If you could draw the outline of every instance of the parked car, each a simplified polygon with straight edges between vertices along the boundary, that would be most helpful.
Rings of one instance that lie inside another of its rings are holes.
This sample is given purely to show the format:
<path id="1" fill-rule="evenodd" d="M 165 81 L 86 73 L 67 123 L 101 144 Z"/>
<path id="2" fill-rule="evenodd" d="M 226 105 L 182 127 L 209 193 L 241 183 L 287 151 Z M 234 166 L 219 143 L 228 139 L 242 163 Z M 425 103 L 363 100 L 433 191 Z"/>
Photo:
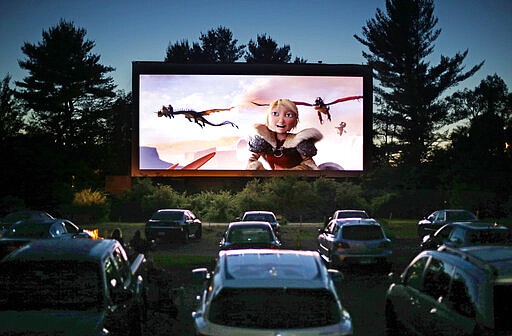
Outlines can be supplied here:
<path id="1" fill-rule="evenodd" d="M 26 220 L 54 219 L 55 218 L 48 213 L 43 211 L 31 210 L 24 210 L 12 212 L 4 216 L 0 221 L 0 233 L 1 233 L 9 229 L 11 225 L 19 221 Z"/>
<path id="2" fill-rule="evenodd" d="M 274 213 L 270 211 L 253 210 L 251 211 L 246 211 L 242 217 L 240 221 L 265 221 L 269 223 L 272 227 L 274 231 L 276 236 L 281 240 L 281 226 L 276 217 Z"/>
<path id="3" fill-rule="evenodd" d="M 193 321 L 197 334 L 204 335 L 329 335 L 353 335 L 353 330 L 351 316 L 341 303 L 336 291 L 335 282 L 341 280 L 341 273 L 334 270 L 327 270 L 316 251 L 254 249 L 240 250 L 221 251 L 213 274 L 205 268 L 193 269 L 194 276 L 199 278 L 204 285 L 197 309 L 192 313 Z"/>
<path id="4" fill-rule="evenodd" d="M 476 222 L 457 222 L 455 223 L 447 224 L 443 226 L 434 233 L 424 236 L 420 246 L 422 250 L 432 249 L 436 249 L 442 245 L 445 245 L 453 247 L 461 247 L 475 245 L 485 245 L 510 244 L 511 232 L 508 227 L 503 226 L 492 223 Z"/>
<path id="5" fill-rule="evenodd" d="M 0 335 L 142 335 L 145 311 L 144 255 L 140 255 L 130 264 L 124 250 L 118 242 L 114 240 L 75 239 L 58 241 L 54 240 L 35 240 L 5 257 L 0 263 Z"/>
<path id="6" fill-rule="evenodd" d="M 338 210 L 334 211 L 333 215 L 327 218 L 324 222 L 324 228 L 327 226 L 330 221 L 338 219 L 351 218 L 370 218 L 370 217 L 367 212 L 363 210 L 359 210 L 341 209 L 342 210 Z"/>
<path id="7" fill-rule="evenodd" d="M 174 241 L 179 240 L 186 243 L 192 237 L 198 239 L 202 238 L 202 222 L 191 210 L 185 209 L 161 209 L 156 211 L 146 223 L 145 228 L 145 235 L 148 240 L 153 240 L 157 243 Z"/>
<path id="8" fill-rule="evenodd" d="M 319 234 L 317 238 L 318 247 L 318 251 L 326 263 L 331 267 L 339 267 L 350 264 L 366 264 L 377 265 L 388 271 L 391 267 L 391 261 L 392 251 L 391 240 L 387 237 L 380 224 L 375 219 L 353 218 L 331 220 L 326 228 L 319 230 Z"/>
<path id="9" fill-rule="evenodd" d="M 8 230 L 4 232 L 3 236 L 0 240 L 0 258 L 23 246 L 29 242 L 36 239 L 52 239 L 63 240 L 81 238 L 92 238 L 90 234 L 79 227 L 69 220 L 65 219 L 30 219 L 15 222 Z"/>
<path id="10" fill-rule="evenodd" d="M 265 248 L 276 249 L 281 248 L 281 244 L 274 232 L 274 231 L 269 223 L 265 221 L 247 221 L 245 222 L 233 222 L 229 224 L 219 244 L 220 250 L 238 249 L 257 248 Z"/>
<path id="11" fill-rule="evenodd" d="M 336 210 L 330 218 L 331 219 L 354 218 L 370 218 L 368 214 L 365 210 L 351 210 L 345 209 L 343 210 Z"/>
<path id="12" fill-rule="evenodd" d="M 446 224 L 456 222 L 468 222 L 479 221 L 478 217 L 470 211 L 461 209 L 444 209 L 435 211 L 429 215 L 418 222 L 417 232 L 420 239 L 422 239 L 425 235 L 433 233 Z"/>
<path id="13" fill-rule="evenodd" d="M 512 335 L 512 304 L 512 247 L 498 246 L 479 246 L 465 247 L 456 249 L 444 246 L 437 250 L 424 251 L 415 257 L 396 281 L 390 285 L 386 295 L 385 313 L 388 335 L 396 335 L 405 329 L 415 335 Z"/>

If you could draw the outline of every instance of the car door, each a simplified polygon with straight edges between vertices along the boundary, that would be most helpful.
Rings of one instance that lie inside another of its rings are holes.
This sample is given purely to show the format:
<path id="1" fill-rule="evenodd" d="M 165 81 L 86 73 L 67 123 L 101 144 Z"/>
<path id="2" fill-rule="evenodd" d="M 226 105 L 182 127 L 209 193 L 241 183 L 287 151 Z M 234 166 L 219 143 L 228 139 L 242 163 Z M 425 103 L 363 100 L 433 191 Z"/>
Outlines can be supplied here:
<path id="1" fill-rule="evenodd" d="M 106 259 L 104 267 L 107 284 L 107 294 L 109 306 L 107 308 L 106 324 L 113 332 L 113 334 L 128 334 L 132 323 L 134 308 L 134 299 L 133 290 L 130 285 L 131 279 L 130 271 L 126 266 L 122 252 L 116 249 L 110 257 Z"/>
<path id="2" fill-rule="evenodd" d="M 402 277 L 402 282 L 393 289 L 392 296 L 393 310 L 395 311 L 397 319 L 408 329 L 416 333 L 418 329 L 418 322 L 422 317 L 422 310 L 420 305 L 421 301 L 419 298 L 422 294 L 421 294 L 424 270 L 430 258 L 426 256 L 418 259 L 411 263 L 405 271 Z"/>
<path id="3" fill-rule="evenodd" d="M 452 313 L 450 307 L 445 302 L 449 295 L 451 281 L 455 268 L 452 264 L 436 258 L 431 258 L 424 271 L 422 289 L 418 296 L 418 312 L 417 326 L 418 330 L 421 334 L 444 335 L 453 335 L 454 329 L 452 325 Z"/>
<path id="4" fill-rule="evenodd" d="M 334 233 L 334 229 L 336 226 L 336 221 L 334 220 L 330 222 L 329 222 L 327 226 L 321 231 L 318 237 L 318 252 L 325 257 L 330 258 L 330 252 L 332 248 L 333 241 L 335 237 L 333 233 Z"/>

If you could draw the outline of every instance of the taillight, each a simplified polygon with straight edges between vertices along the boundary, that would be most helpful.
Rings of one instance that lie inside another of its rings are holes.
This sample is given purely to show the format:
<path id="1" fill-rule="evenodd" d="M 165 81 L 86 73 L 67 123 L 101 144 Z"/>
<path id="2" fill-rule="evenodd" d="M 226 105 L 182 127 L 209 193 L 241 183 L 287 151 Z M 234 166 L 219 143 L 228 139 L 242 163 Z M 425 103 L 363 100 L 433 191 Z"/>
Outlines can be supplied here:
<path id="1" fill-rule="evenodd" d="M 381 248 L 386 248 L 386 249 L 391 247 L 391 243 L 388 241 L 383 241 L 385 242 L 381 242 L 378 247 Z"/>
<path id="2" fill-rule="evenodd" d="M 339 243 L 335 243 L 335 245 L 334 245 L 336 249 L 345 249 L 350 248 L 349 244 L 345 242 L 337 242 Z"/>

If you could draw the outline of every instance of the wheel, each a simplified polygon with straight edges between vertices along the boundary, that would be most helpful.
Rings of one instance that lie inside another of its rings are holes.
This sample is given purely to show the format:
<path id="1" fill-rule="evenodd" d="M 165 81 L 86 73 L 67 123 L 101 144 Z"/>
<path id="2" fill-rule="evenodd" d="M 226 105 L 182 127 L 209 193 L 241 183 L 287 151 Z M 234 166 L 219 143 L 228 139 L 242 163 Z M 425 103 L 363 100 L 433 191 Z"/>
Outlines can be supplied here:
<path id="1" fill-rule="evenodd" d="M 199 226 L 195 234 L 196 239 L 201 239 L 202 237 L 202 226 Z"/>

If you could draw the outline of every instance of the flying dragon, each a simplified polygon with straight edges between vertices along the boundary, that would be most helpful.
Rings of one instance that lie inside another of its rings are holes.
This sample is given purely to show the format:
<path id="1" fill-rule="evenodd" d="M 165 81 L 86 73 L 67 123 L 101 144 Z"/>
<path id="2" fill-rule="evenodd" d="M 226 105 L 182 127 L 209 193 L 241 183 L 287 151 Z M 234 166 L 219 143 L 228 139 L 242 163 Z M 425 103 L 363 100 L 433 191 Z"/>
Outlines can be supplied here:
<path id="1" fill-rule="evenodd" d="M 162 106 L 161 110 L 156 112 L 159 117 L 164 117 L 173 118 L 177 115 L 182 115 L 186 118 L 191 122 L 195 122 L 197 124 L 202 128 L 207 124 L 213 126 L 217 126 L 230 125 L 237 128 L 239 127 L 236 124 L 230 121 L 224 121 L 220 123 L 216 124 L 209 121 L 204 117 L 212 113 L 223 111 L 228 111 L 234 108 L 233 107 L 220 109 L 211 109 L 202 111 L 186 110 L 176 110 L 175 112 L 171 104 L 167 106 Z"/>
<path id="2" fill-rule="evenodd" d="M 327 115 L 328 120 L 331 121 L 330 106 L 331 105 L 342 102 L 353 100 L 362 99 L 364 96 L 350 96 L 335 100 L 329 103 L 325 103 L 321 97 L 317 97 L 313 104 L 304 102 L 295 101 L 293 102 L 297 105 L 310 106 L 314 108 L 317 112 L 320 124 L 323 124 L 322 114 Z M 253 102 L 252 103 L 258 106 L 267 106 L 270 104 L 264 104 Z"/>

